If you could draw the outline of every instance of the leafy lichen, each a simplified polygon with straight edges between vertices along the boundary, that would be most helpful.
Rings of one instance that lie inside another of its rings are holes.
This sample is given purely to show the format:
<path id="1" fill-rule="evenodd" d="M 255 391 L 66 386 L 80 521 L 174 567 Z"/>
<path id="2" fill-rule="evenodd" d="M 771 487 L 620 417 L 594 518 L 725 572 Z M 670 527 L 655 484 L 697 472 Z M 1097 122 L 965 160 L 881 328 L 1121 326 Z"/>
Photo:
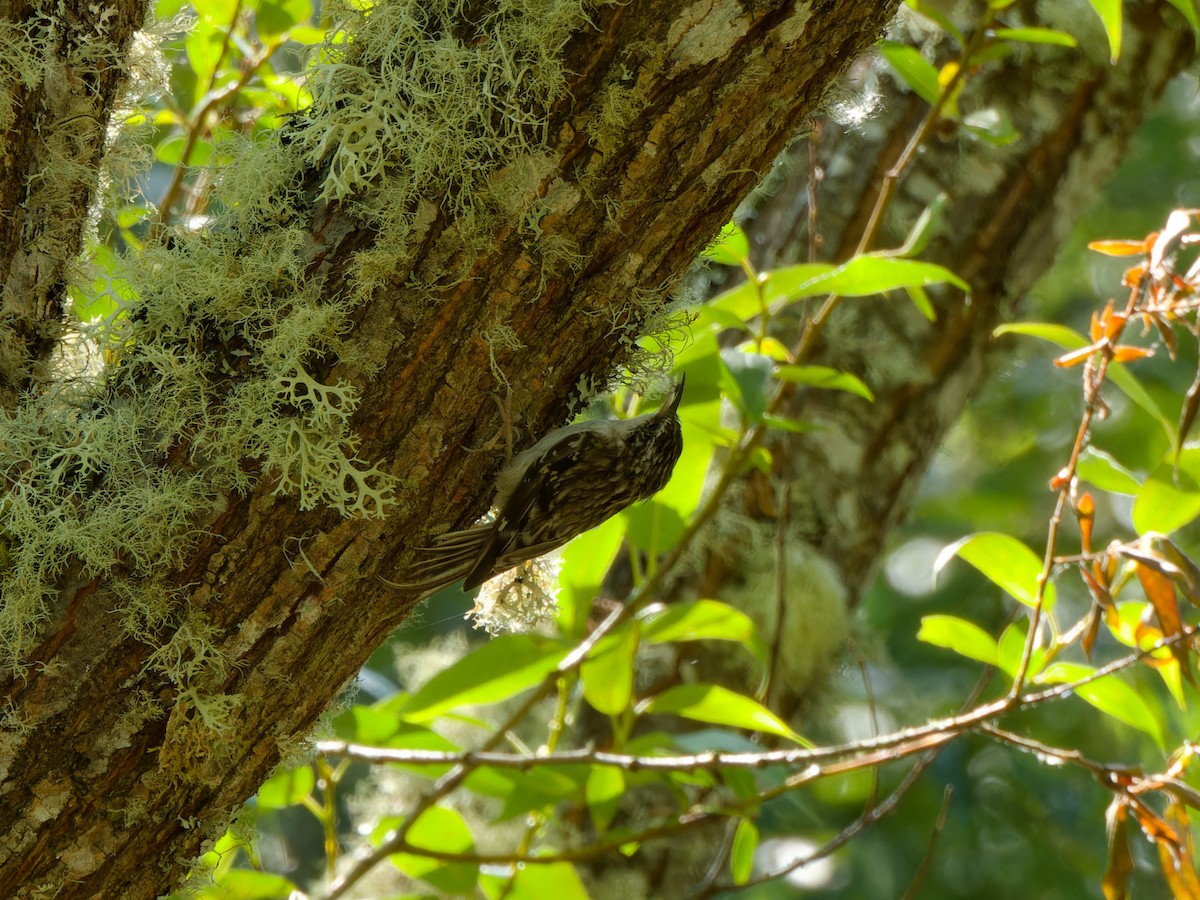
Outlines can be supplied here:
<path id="1" fill-rule="evenodd" d="M 257 143 L 233 139 L 221 149 L 234 163 L 219 175 L 211 199 L 212 222 L 204 232 L 180 230 L 121 259 L 109 276 L 121 297 L 120 312 L 94 333 L 93 354 L 108 364 L 84 366 L 52 390 L 32 395 L 0 420 L 0 466 L 6 489 L 0 516 L 0 660 L 18 671 L 49 617 L 57 578 L 107 578 L 129 634 L 159 646 L 149 665 L 176 686 L 182 704 L 172 714 L 175 731 L 212 742 L 236 701 L 210 694 L 223 663 L 197 615 L 179 615 L 182 602 L 166 585 L 227 495 L 266 477 L 305 508 L 324 504 L 346 515 L 383 516 L 395 491 L 393 477 L 359 458 L 350 420 L 359 397 L 348 383 L 321 376 L 335 361 L 365 372 L 365 354 L 345 339 L 354 308 L 411 266 L 417 245 L 438 214 L 453 220 L 464 244 L 483 246 L 498 221 L 534 207 L 544 163 L 547 114 L 567 83 L 560 52 L 574 31 L 587 25 L 587 0 L 500 0 L 481 12 L 461 0 L 383 0 L 346 11 L 344 31 L 328 43 L 310 73 L 311 107 L 287 124 L 288 139 Z M 312 241 L 306 230 L 314 172 L 319 200 L 338 202 L 374 231 L 376 241 L 355 256 L 345 293 L 336 297 L 311 267 Z M 0 89 L 0 118 L 17 114 L 3 104 L 13 88 L 45 77 L 44 47 L 13 26 L 1 26 L 0 41 L 22 63 Z M 39 177 L 51 188 L 70 161 L 54 156 Z M 464 277 L 454 271 L 410 277 L 414 284 Z M 561 264 L 576 251 L 563 243 L 552 254 Z M 506 183 L 503 172 L 529 175 Z"/>

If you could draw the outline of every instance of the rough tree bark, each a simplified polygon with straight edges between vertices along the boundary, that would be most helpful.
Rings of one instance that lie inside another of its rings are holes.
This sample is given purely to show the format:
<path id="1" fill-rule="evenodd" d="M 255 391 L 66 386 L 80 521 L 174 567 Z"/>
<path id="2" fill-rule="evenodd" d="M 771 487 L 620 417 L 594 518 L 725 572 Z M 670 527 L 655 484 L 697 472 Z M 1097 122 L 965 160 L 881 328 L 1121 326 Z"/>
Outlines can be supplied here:
<path id="1" fill-rule="evenodd" d="M 10 728 L 0 739 L 0 896 L 154 897 L 173 886 L 198 850 L 298 740 L 373 649 L 409 612 L 406 602 L 381 587 L 376 576 L 392 576 L 406 546 L 433 530 L 468 522 L 483 510 L 496 460 L 467 450 L 489 439 L 501 424 L 488 395 L 495 387 L 480 329 L 497 322 L 512 327 L 519 345 L 495 361 L 514 377 L 510 402 L 525 441 L 560 423 L 580 376 L 605 376 L 624 351 L 609 332 L 636 324 L 645 307 L 628 298 L 671 285 L 818 103 L 828 83 L 877 38 L 898 4 L 861 0 L 801 4 L 780 0 L 746 5 L 716 0 L 686 5 L 664 1 L 599 7 L 564 51 L 571 82 L 546 119 L 551 166 L 541 174 L 541 193 L 553 202 L 539 222 L 542 235 L 568 238 L 583 254 L 579 271 L 542 271 L 512 221 L 497 229 L 491 251 L 465 260 L 451 219 L 435 216 L 413 265 L 471 272 L 430 304 L 414 305 L 404 288 L 411 271 L 396 271 L 357 312 L 351 337 L 380 368 L 370 379 L 346 368 L 364 398 L 353 419 L 363 459 L 388 461 L 400 484 L 395 511 L 382 522 L 349 520 L 272 495 L 269 478 L 248 494 L 225 497 L 197 549 L 171 580 L 212 632 L 213 649 L 229 663 L 220 682 L 198 685 L 213 694 L 236 698 L 219 745 L 205 756 L 186 751 L 196 714 L 145 663 L 156 648 L 126 635 L 103 579 L 65 578 L 40 645 L 20 678 L 0 677 Z M 3 295 L 11 332 L 29 348 L 8 382 L 11 391 L 44 350 L 44 323 L 56 322 L 58 301 L 36 307 L 37 325 L 25 326 L 29 296 L 61 297 L 61 276 L 45 273 L 9 217 L 1 249 L 13 288 Z M 311 273 L 323 276 L 326 291 L 336 298 L 355 252 L 370 247 L 375 235 L 357 223 L 352 206 L 310 206 Z M 655 63 L 635 72 L 646 103 L 622 134 L 600 152 L 589 139 L 599 89 L 614 82 L 633 45 Z M 33 215 L 35 159 L 0 175 L 7 210 Z M 52 138 L 80 120 L 50 111 L 41 124 L 26 121 L 39 107 L 20 105 L 13 132 Z M 84 218 L 87 186 L 81 184 L 57 247 L 69 258 Z M 89 121 L 90 149 L 78 159 L 92 167 L 104 128 Z M 21 8 L 5 24 L 20 27 L 50 13 Z M 99 123 L 110 94 L 88 95 Z M 170 714 L 148 717 L 147 697 Z M 10 142 L 1 158 L 20 159 Z M 118 19 L 136 25 L 133 11 Z"/>

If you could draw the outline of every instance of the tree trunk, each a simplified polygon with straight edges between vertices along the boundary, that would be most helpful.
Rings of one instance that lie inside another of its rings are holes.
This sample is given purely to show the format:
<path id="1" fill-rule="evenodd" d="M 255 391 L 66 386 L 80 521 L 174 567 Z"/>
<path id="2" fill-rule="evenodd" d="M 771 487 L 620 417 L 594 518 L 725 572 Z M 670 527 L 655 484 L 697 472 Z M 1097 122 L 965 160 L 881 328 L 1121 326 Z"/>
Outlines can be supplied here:
<path id="1" fill-rule="evenodd" d="M 424 225 L 417 245 L 374 281 L 370 301 L 356 306 L 349 341 L 361 350 L 362 360 L 337 362 L 324 382 L 344 378 L 362 393 L 353 420 L 359 458 L 378 461 L 397 478 L 396 504 L 386 519 L 345 518 L 274 494 L 270 471 L 248 493 L 225 492 L 183 565 L 171 577 L 180 614 L 152 639 L 133 635 L 109 576 L 76 565 L 62 576 L 55 605 L 21 676 L 3 678 L 6 730 L 1 737 L 0 896 L 153 897 L 172 887 L 206 839 L 214 836 L 284 754 L 294 752 L 322 711 L 379 642 L 409 614 L 411 601 L 383 588 L 376 576 L 394 577 L 408 546 L 439 529 L 472 521 L 487 503 L 496 454 L 472 453 L 501 427 L 489 393 L 500 390 L 491 372 L 507 373 L 515 422 L 524 444 L 563 421 L 567 398 L 584 377 L 605 378 L 626 353 L 640 325 L 820 100 L 829 82 L 879 35 L 896 2 L 756 3 L 751 15 L 738 4 L 661 2 L 598 7 L 562 50 L 568 82 L 545 113 L 543 156 L 529 162 L 537 175 L 492 231 L 487 249 L 466 249 L 445 195 L 414 199 L 410 210 Z M 361 213 L 374 199 L 371 185 L 334 196 L 317 192 L 326 173 L 317 167 L 287 225 L 307 221 L 307 278 L 321 278 L 322 296 L 332 300 L 360 290 L 358 264 L 380 238 Z M 206 449 L 175 446 L 164 464 L 183 471 Z M 276 225 L 266 217 L 240 233 L 267 242 Z M 10 272 L 24 251 L 9 242 L 1 246 Z M 79 194 L 69 232 L 77 234 L 86 209 Z M 4 196 L 13 198 L 26 181 L 5 175 Z M 20 316 L 20 297 L 5 293 L 6 314 Z M 176 252 L 182 266 L 197 243 L 181 239 Z M 71 126 L 51 114 L 43 135 Z M 469 45 L 476 22 L 454 30 Z M 499 325 L 516 340 L 486 340 Z M 41 343 L 30 341 L 26 358 L 44 356 Z M 164 679 L 167 670 L 190 673 L 184 681 Z M 468 273 L 444 288 L 444 272 Z"/>
<path id="2" fill-rule="evenodd" d="M 778 467 L 770 481 L 789 484 L 788 537 L 805 562 L 793 565 L 780 623 L 774 595 L 745 575 L 774 570 L 774 533 L 779 517 L 776 487 L 738 492 L 728 505 L 746 539 L 718 542 L 698 593 L 741 604 L 771 633 L 781 631 L 784 658 L 805 661 L 793 683 L 781 685 L 774 698 L 785 710 L 801 704 L 811 681 L 841 649 L 841 639 L 813 633 L 825 604 L 855 606 L 869 586 L 889 534 L 902 521 L 935 453 L 975 392 L 1012 351 L 1012 341 L 991 338 L 996 326 L 1016 317 L 1020 304 L 1121 159 L 1128 141 L 1166 86 L 1192 59 L 1194 41 L 1182 18 L 1164 2 L 1128 6 L 1123 48 L 1118 64 L 1110 65 L 1103 40 L 1084 41 L 1079 50 L 1032 46 L 973 75 L 960 101 L 963 114 L 989 110 L 1020 133 L 1014 142 L 996 147 L 943 122 L 900 183 L 874 250 L 899 247 L 918 216 L 942 191 L 948 196 L 939 228 L 921 259 L 945 265 L 971 284 L 969 301 L 953 290 L 930 291 L 937 319 L 930 322 L 903 296 L 846 300 L 831 317 L 813 362 L 856 374 L 875 392 L 875 402 L 833 390 L 796 391 L 785 414 L 819 426 L 803 435 L 777 432 L 771 450 Z M 884 70 L 881 100 L 865 128 L 847 128 L 827 122 L 814 139 L 822 178 L 815 187 L 820 257 L 840 261 L 852 254 L 886 175 L 899 158 L 929 105 L 896 85 Z M 766 268 L 803 260 L 808 253 L 809 146 L 795 146 L 786 175 L 748 224 L 756 264 Z M 1056 20 L 1029 23 L 1072 31 L 1093 16 L 1086 3 L 1055 5 Z M 958 23 L 978 21 L 978 7 L 965 6 Z M 759 522 L 754 532 L 744 530 L 747 514 Z M 953 48 L 943 47 L 936 63 L 952 58 Z"/>

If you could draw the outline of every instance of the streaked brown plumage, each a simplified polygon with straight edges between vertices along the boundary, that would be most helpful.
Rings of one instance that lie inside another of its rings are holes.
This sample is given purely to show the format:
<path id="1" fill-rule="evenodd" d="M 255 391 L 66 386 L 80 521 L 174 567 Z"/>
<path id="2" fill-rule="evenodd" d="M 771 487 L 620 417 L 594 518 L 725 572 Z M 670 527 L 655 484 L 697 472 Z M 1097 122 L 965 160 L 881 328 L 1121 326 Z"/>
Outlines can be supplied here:
<path id="1" fill-rule="evenodd" d="M 495 520 L 435 536 L 427 558 L 410 571 L 405 582 L 393 586 L 410 593 L 430 594 L 461 580 L 466 591 L 523 562 L 546 554 L 640 500 L 647 498 L 665 486 L 682 451 L 682 434 L 677 412 L 684 384 L 682 378 L 660 410 L 631 419 L 580 422 L 555 430 L 518 455 L 499 475 L 493 507 L 497 510 Z"/>

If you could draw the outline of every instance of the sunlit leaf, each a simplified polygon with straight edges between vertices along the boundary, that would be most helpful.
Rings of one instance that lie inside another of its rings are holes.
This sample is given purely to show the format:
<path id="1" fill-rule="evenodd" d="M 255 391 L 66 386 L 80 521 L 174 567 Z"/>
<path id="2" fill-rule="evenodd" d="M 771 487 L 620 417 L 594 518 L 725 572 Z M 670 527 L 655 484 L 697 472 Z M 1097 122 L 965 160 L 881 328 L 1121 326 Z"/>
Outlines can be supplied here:
<path id="1" fill-rule="evenodd" d="M 821 388 L 840 390 L 855 394 L 869 401 L 874 401 L 874 395 L 864 382 L 855 375 L 829 367 L 812 365 L 799 366 L 795 365 L 786 365 L 776 368 L 775 375 L 779 380 Z"/>
<path id="2" fill-rule="evenodd" d="M 723 227 L 718 235 L 701 254 L 707 258 L 722 265 L 741 266 L 749 260 L 749 243 L 746 234 L 736 223 L 730 222 Z"/>
<path id="3" fill-rule="evenodd" d="M 1089 445 L 1082 452 L 1078 461 L 1076 472 L 1081 479 L 1105 491 L 1133 496 L 1141 490 L 1141 483 L 1134 474 L 1124 467 L 1110 455 Z"/>
<path id="4" fill-rule="evenodd" d="M 1029 27 L 1025 28 L 1004 28 L 996 29 L 993 33 L 996 38 L 1027 43 L 1046 44 L 1070 47 L 1077 47 L 1077 41 L 1070 35 L 1060 31 L 1044 28 Z"/>
<path id="5" fill-rule="evenodd" d="M 1100 18 L 1106 32 L 1110 49 L 1110 60 L 1114 65 L 1120 57 L 1122 33 L 1122 7 L 1121 0 L 1088 0 Z"/>
<path id="6" fill-rule="evenodd" d="M 485 875 L 479 881 L 488 900 L 545 900 L 549 898 L 556 900 L 589 900 L 589 894 L 574 867 L 568 862 L 517 866 L 514 876 Z"/>
<path id="7" fill-rule="evenodd" d="M 634 661 L 638 643 L 638 630 L 634 623 L 628 622 L 599 642 L 582 665 L 581 674 L 585 699 L 597 710 L 606 715 L 616 715 L 625 711 L 631 702 L 633 689 Z"/>
<path id="8" fill-rule="evenodd" d="M 256 795 L 258 806 L 265 809 L 278 809 L 297 804 L 310 794 L 315 786 L 315 775 L 311 766 L 306 764 L 295 768 L 286 768 L 277 771 L 264 782 Z"/>
<path id="9" fill-rule="evenodd" d="M 1038 585 L 1043 571 L 1043 561 L 1020 541 L 1009 535 L 993 532 L 983 532 L 966 537 L 942 550 L 935 563 L 935 572 L 940 572 L 953 557 L 958 556 L 976 568 L 986 577 L 1023 604 L 1032 606 L 1036 601 Z M 1044 604 L 1047 611 L 1053 608 L 1055 597 L 1055 585 L 1047 582 L 1044 593 Z"/>
<path id="10" fill-rule="evenodd" d="M 918 640 L 937 646 L 952 650 L 961 655 L 991 665 L 998 664 L 998 648 L 997 641 L 980 627 L 969 621 L 950 615 L 935 614 L 922 617 L 920 630 L 917 635 Z"/>
<path id="11" fill-rule="evenodd" d="M 1011 678 L 1016 677 L 1026 646 L 1028 634 L 1028 620 L 1022 619 L 1007 625 L 997 644 L 997 666 Z M 1026 678 L 1032 678 L 1041 672 L 1045 664 L 1046 652 L 1043 646 L 1034 646 L 1026 672 Z"/>
<path id="12" fill-rule="evenodd" d="M 712 684 L 693 683 L 675 686 L 642 702 L 638 707 L 638 715 L 657 714 L 672 714 L 695 720 L 740 729 L 748 729 L 776 735 L 807 746 L 807 742 L 790 728 L 772 712 L 751 698 Z"/>
<path id="13" fill-rule="evenodd" d="M 761 659 L 765 659 L 765 647 L 752 620 L 743 612 L 717 600 L 701 599 L 674 603 L 650 612 L 643 618 L 642 639 L 647 643 L 655 644 L 701 640 L 722 640 L 740 643 Z"/>
<path id="14" fill-rule="evenodd" d="M 1119 721 L 1151 736 L 1161 749 L 1164 745 L 1162 723 L 1150 708 L 1144 698 L 1128 684 L 1114 675 L 1106 675 L 1073 688 L 1073 693 L 1104 713 Z M 1074 683 L 1095 673 L 1094 667 L 1058 662 L 1050 665 L 1037 679 L 1042 683 L 1055 684 Z"/>
<path id="15" fill-rule="evenodd" d="M 573 540 L 562 552 L 562 568 L 560 574 L 560 589 L 558 597 L 558 619 L 565 635 L 579 637 L 592 607 L 592 602 L 621 547 L 625 531 L 625 524 L 623 518 L 615 517 Z"/>
<path id="16" fill-rule="evenodd" d="M 947 282 L 969 293 L 969 286 L 950 270 L 934 264 L 882 254 L 862 254 L 839 266 L 808 264 L 779 269 L 770 273 L 764 286 L 766 300 L 773 307 L 808 297 L 832 294 L 848 297 L 872 296 L 915 286 L 924 287 Z"/>
<path id="17" fill-rule="evenodd" d="M 619 806 L 626 787 L 625 777 L 621 769 L 613 766 L 596 765 L 590 769 L 585 790 L 586 801 L 593 824 L 598 832 L 603 833 L 608 827 Z"/>
<path id="18" fill-rule="evenodd" d="M 1190 447 L 1180 451 L 1177 468 L 1170 453 L 1151 473 L 1135 497 L 1132 515 L 1134 526 L 1141 535 L 1155 532 L 1169 534 L 1188 524 L 1200 515 L 1200 448 Z"/>
<path id="19" fill-rule="evenodd" d="M 418 722 L 427 721 L 459 705 L 495 703 L 509 698 L 537 684 L 554 670 L 569 649 L 563 643 L 538 636 L 523 634 L 512 634 L 495 638 L 448 668 L 440 672 L 409 698 L 403 709 L 404 718 Z"/>
<path id="20" fill-rule="evenodd" d="M 267 872 L 238 868 L 230 868 L 218 877 L 214 895 L 222 900 L 286 900 L 298 894 L 296 885 L 284 876 Z"/>
<path id="21" fill-rule="evenodd" d="M 295 26 L 310 19 L 313 13 L 311 0 L 260 0 L 256 20 L 256 24 L 260 35 L 264 40 L 280 36 Z"/>
<path id="22" fill-rule="evenodd" d="M 884 41 L 880 46 L 880 52 L 903 82 L 931 106 L 936 100 L 939 92 L 937 69 L 920 55 L 918 50 L 908 45 L 892 41 Z"/>
<path id="23" fill-rule="evenodd" d="M 749 818 L 742 818 L 738 822 L 730 852 L 730 876 L 734 884 L 741 885 L 748 881 L 753 871 L 754 856 L 759 843 L 759 833 L 757 828 Z"/>
<path id="24" fill-rule="evenodd" d="M 470 853 L 474 848 L 474 841 L 467 823 L 458 812 L 442 806 L 436 806 L 424 811 L 407 834 L 407 840 L 410 845 L 444 853 Z M 395 866 L 410 877 L 425 881 L 443 892 L 455 895 L 469 894 L 475 887 L 479 872 L 478 866 L 467 863 L 451 863 L 417 854 L 399 853 L 388 857 Z"/>

